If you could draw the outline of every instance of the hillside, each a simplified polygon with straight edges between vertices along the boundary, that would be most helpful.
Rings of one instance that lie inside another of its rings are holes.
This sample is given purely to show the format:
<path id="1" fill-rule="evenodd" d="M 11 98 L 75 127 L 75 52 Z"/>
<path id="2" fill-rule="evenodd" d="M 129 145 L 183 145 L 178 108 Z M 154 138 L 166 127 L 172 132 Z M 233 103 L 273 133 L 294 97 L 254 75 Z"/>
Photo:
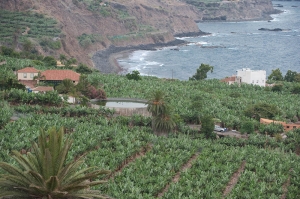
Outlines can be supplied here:
<path id="1" fill-rule="evenodd" d="M 248 20 L 255 19 L 261 19 L 274 11 L 270 0 L 257 1 L 255 0 L 248 0 L 232 2 L 224 1 L 221 2 L 215 1 L 210 2 L 193 0 L 172 1 L 160 0 L 94 0 L 90 1 L 84 0 L 64 0 L 58 1 L 46 0 L 42 1 L 22 0 L 8 1 L 10 0 L 2 0 L 0 4 L 0 9 L 9 10 L 15 13 L 22 13 L 13 15 L 6 14 L 2 15 L 1 26 L 7 27 L 6 32 L 2 33 L 0 42 L 4 45 L 10 45 L 14 46 L 18 49 L 22 49 L 25 40 L 28 39 L 34 44 L 36 50 L 45 55 L 53 55 L 58 58 L 60 54 L 64 54 L 70 57 L 74 57 L 80 62 L 92 65 L 91 57 L 97 51 L 106 49 L 111 46 L 134 46 L 142 44 L 163 44 L 174 40 L 174 36 L 195 35 L 203 34 L 199 29 L 195 21 L 200 21 L 204 19 Z M 26 16 L 30 15 L 29 19 L 25 21 Z"/>

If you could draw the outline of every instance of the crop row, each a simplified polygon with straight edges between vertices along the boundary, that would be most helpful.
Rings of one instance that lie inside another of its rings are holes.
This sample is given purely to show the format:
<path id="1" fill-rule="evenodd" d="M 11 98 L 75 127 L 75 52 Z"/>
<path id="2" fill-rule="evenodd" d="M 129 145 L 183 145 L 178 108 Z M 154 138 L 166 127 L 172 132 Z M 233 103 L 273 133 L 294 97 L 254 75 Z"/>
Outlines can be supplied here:
<path id="1" fill-rule="evenodd" d="M 54 126 L 64 126 L 68 135 L 74 140 L 69 155 L 69 160 L 79 155 L 87 153 L 86 164 L 90 166 L 96 166 L 114 171 L 121 167 L 124 162 L 130 163 L 105 184 L 98 187 L 104 193 L 116 198 L 155 198 L 170 182 L 171 185 L 168 191 L 164 194 L 163 198 L 221 198 L 224 190 L 234 172 L 240 167 L 241 163 L 245 161 L 245 167 L 238 182 L 226 198 L 242 198 L 249 196 L 248 198 L 279 198 L 283 193 L 283 186 L 290 176 L 290 184 L 287 198 L 294 198 L 299 195 L 299 158 L 291 154 L 273 150 L 258 149 L 252 146 L 237 147 L 233 146 L 228 146 L 207 140 L 197 139 L 193 140 L 181 135 L 176 138 L 155 137 L 148 127 L 130 127 L 113 118 L 107 118 L 97 115 L 91 115 L 87 117 L 64 117 L 54 114 L 38 114 L 30 113 L 16 115 L 21 118 L 14 122 L 8 123 L 0 132 L 0 159 L 6 161 L 10 160 L 8 156 L 11 150 L 29 149 L 32 141 L 36 140 L 40 128 L 45 129 Z M 186 171 L 181 171 L 180 179 L 178 183 L 171 182 L 176 173 L 180 171 L 182 167 L 198 150 L 200 153 L 197 159 L 192 162 L 192 167 Z M 141 150 L 150 145 L 144 156 L 129 161 L 129 158 Z"/>
<path id="2" fill-rule="evenodd" d="M 147 152 L 143 157 L 139 158 L 132 162 L 111 180 L 108 183 L 105 187 L 102 187 L 102 191 L 115 198 L 153 198 L 171 181 L 174 176 L 199 148 L 202 144 L 194 140 L 195 141 L 182 137 L 180 138 L 157 138 L 156 140 L 152 140 L 152 149 Z"/>
<path id="3" fill-rule="evenodd" d="M 235 171 L 237 171 L 245 157 L 245 151 L 238 149 L 240 148 L 227 147 L 223 145 L 218 144 L 214 144 L 213 146 L 206 145 L 201 152 L 199 156 L 190 169 L 182 173 L 179 182 L 171 184 L 169 190 L 164 194 L 163 198 L 171 198 L 175 199 L 188 198 L 222 198 L 223 192 L 230 179 Z"/>
<path id="4" fill-rule="evenodd" d="M 244 171 L 235 187 L 230 194 L 229 198 L 240 198 L 246 195 L 249 198 L 280 198 L 283 193 L 283 188 L 284 183 L 286 183 L 289 176 L 289 171 L 293 165 L 292 156 L 287 153 L 283 153 L 280 151 L 272 151 L 272 153 L 267 150 L 258 149 L 254 147 L 248 147 L 242 150 L 247 150 L 246 159 L 246 166 Z"/>

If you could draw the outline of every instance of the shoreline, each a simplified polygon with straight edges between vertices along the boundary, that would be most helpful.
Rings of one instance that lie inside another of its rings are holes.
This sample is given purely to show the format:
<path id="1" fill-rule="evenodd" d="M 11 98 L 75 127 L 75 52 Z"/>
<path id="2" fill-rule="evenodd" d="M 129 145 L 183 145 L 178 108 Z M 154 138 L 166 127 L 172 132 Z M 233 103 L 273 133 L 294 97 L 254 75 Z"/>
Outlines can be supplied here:
<path id="1" fill-rule="evenodd" d="M 122 71 L 123 69 L 118 62 L 117 59 L 121 58 L 125 58 L 129 56 L 133 51 L 140 50 L 144 50 L 153 51 L 157 50 L 157 48 L 163 47 L 174 46 L 183 45 L 187 43 L 186 41 L 178 39 L 165 43 L 145 44 L 143 44 L 135 46 L 128 46 L 118 47 L 113 45 L 106 49 L 101 51 L 97 51 L 92 57 L 93 65 L 94 63 L 94 68 L 99 70 L 102 73 L 106 74 L 110 74 L 111 73 L 116 74 Z M 202 36 L 210 34 L 211 33 L 207 33 L 200 31 L 199 32 L 191 33 L 187 33 L 177 34 L 173 36 L 175 37 L 191 37 Z"/>
<path id="2" fill-rule="evenodd" d="M 125 70 L 120 66 L 117 60 L 121 58 L 128 58 L 131 53 L 138 50 L 143 50 L 154 51 L 158 48 L 172 46 L 177 46 L 186 44 L 187 42 L 183 40 L 175 39 L 175 40 L 165 43 L 146 44 L 142 44 L 135 46 L 116 46 L 112 45 L 108 48 L 104 50 L 96 52 L 92 57 L 92 61 L 94 65 L 94 68 L 105 74 L 111 74 L 109 73 L 117 74 Z M 228 22 L 251 21 L 262 21 L 266 20 L 267 21 L 273 19 L 270 15 L 275 14 L 279 14 L 283 12 L 283 10 L 275 9 L 274 13 L 269 13 L 268 15 L 258 19 L 253 19 L 235 20 L 229 21 L 231 20 L 211 20 L 213 21 L 208 20 L 196 22 L 197 23 L 222 22 Z M 193 37 L 209 35 L 210 33 L 202 32 L 200 29 L 199 32 L 194 32 L 175 34 L 174 37 Z"/>

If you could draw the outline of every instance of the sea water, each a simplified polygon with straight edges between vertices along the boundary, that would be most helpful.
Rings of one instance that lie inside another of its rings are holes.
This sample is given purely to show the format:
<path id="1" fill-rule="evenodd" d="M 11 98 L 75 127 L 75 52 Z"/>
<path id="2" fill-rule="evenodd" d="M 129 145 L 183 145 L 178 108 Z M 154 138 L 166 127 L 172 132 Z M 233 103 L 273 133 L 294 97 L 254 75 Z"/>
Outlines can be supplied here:
<path id="1" fill-rule="evenodd" d="M 232 22 L 203 22 L 198 24 L 200 30 L 211 33 L 210 35 L 198 37 L 182 38 L 177 38 L 187 41 L 187 45 L 175 47 L 167 47 L 159 49 L 155 51 L 147 51 L 141 50 L 133 52 L 128 58 L 117 60 L 124 70 L 122 73 L 128 73 L 134 70 L 138 70 L 143 75 L 147 75 L 156 76 L 162 78 L 174 78 L 182 80 L 187 80 L 196 73 L 197 68 L 203 63 L 208 64 L 214 67 L 213 72 L 208 74 L 208 78 L 215 78 L 219 79 L 236 74 L 236 70 L 244 68 L 249 68 L 253 70 L 266 70 L 268 76 L 275 69 L 279 68 L 284 76 L 288 70 L 300 72 L 300 1 L 273 1 L 273 4 L 280 4 L 284 7 L 276 8 L 284 11 L 280 14 L 272 15 L 273 20 L 269 21 L 254 21 Z M 267 28 L 271 29 L 278 28 L 284 29 L 284 31 L 261 31 L 260 28 Z"/>

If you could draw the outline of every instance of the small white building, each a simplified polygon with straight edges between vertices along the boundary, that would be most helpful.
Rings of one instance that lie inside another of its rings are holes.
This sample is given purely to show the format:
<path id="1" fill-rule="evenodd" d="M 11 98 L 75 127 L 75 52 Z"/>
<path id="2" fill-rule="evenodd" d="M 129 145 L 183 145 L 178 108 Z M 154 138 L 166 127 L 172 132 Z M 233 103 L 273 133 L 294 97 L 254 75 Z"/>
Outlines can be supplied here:
<path id="1" fill-rule="evenodd" d="M 244 83 L 256 85 L 260 86 L 265 87 L 266 81 L 266 71 L 264 70 L 252 70 L 248 68 L 245 68 L 237 70 L 236 78 L 236 82 L 239 83 Z"/>

